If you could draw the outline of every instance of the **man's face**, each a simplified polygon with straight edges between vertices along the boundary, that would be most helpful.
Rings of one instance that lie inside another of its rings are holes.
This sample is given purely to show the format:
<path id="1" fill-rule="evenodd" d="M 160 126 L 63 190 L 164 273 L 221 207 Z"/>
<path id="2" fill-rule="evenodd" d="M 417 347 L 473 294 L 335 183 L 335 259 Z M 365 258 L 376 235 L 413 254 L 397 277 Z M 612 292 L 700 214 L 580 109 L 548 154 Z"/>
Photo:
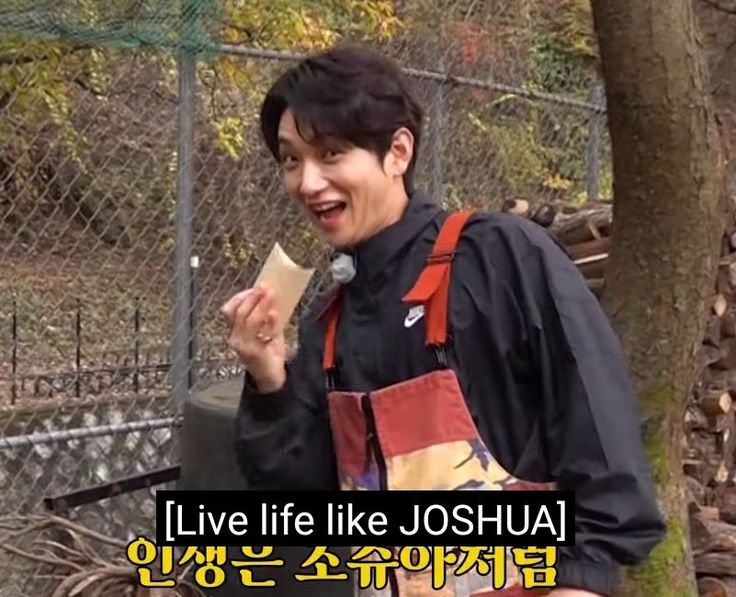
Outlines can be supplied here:
<path id="1" fill-rule="evenodd" d="M 281 119 L 279 129 L 279 144 L 286 191 L 304 207 L 310 220 L 320 231 L 331 246 L 338 248 L 347 248 L 367 239 L 400 217 L 396 210 L 404 208 L 396 204 L 402 194 L 405 199 L 400 172 L 396 167 L 395 157 L 390 151 L 383 165 L 375 154 L 340 140 L 324 140 L 319 145 L 308 143 L 299 135 L 292 112 L 287 109 Z M 401 193 L 397 193 L 397 179 L 401 185 Z"/>

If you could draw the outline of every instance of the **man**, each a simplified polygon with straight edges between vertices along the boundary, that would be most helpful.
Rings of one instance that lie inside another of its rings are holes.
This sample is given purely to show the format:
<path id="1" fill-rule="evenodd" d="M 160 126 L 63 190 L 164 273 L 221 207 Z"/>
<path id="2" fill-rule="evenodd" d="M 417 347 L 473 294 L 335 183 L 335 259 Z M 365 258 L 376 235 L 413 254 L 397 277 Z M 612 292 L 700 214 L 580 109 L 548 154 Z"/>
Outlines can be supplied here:
<path id="1" fill-rule="evenodd" d="M 281 165 L 287 192 L 303 206 L 310 221 L 354 272 L 340 283 L 334 297 L 300 320 L 298 353 L 287 362 L 287 350 L 270 289 L 256 288 L 236 295 L 222 309 L 230 324 L 229 342 L 248 370 L 237 422 L 237 448 L 240 464 L 253 487 L 276 489 L 548 488 L 544 483 L 576 491 L 576 547 L 558 549 L 556 597 L 611 595 L 616 589 L 619 566 L 642 561 L 665 533 L 641 444 L 637 406 L 620 348 L 604 314 L 573 263 L 543 229 L 523 219 L 496 213 L 447 213 L 413 186 L 413 172 L 421 137 L 422 112 L 396 66 L 380 57 L 355 49 L 335 49 L 307 59 L 284 74 L 267 95 L 261 113 L 262 132 L 269 149 Z M 487 594 L 457 586 L 449 595 Z M 406 585 L 393 578 L 392 593 Z"/>

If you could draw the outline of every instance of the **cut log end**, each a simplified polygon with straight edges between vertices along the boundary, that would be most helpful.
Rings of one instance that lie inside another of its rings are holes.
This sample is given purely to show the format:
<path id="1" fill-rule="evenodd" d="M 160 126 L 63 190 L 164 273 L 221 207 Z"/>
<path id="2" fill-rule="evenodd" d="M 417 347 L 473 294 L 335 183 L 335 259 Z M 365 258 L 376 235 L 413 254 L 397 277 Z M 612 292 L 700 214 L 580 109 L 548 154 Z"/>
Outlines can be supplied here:
<path id="1" fill-rule="evenodd" d="M 703 399 L 701 403 L 701 408 L 706 415 L 713 417 L 728 413 L 731 409 L 733 405 L 733 400 L 729 392 L 713 391 L 708 393 Z"/>
<path id="2" fill-rule="evenodd" d="M 725 314 L 728 307 L 728 302 L 726 298 L 723 294 L 719 293 L 713 297 L 711 303 L 711 307 L 714 313 L 719 317 L 721 317 Z"/>
<path id="3" fill-rule="evenodd" d="M 527 200 L 519 199 L 509 199 L 504 201 L 501 207 L 501 212 L 508 213 L 523 217 L 528 216 L 530 211 L 530 205 Z"/>
<path id="4" fill-rule="evenodd" d="M 728 482 L 729 478 L 729 469 L 727 464 L 725 460 L 722 460 L 719 464 L 716 472 L 714 477 L 714 481 L 719 484 L 724 484 Z"/>

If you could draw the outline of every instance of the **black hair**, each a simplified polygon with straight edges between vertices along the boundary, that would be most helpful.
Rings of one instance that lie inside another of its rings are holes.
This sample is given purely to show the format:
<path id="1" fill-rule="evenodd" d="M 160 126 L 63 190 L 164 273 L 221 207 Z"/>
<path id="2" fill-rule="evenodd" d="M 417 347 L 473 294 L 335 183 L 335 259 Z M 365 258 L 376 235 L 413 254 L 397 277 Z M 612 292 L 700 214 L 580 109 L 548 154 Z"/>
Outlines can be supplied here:
<path id="1" fill-rule="evenodd" d="M 393 61 L 364 49 L 346 46 L 332 49 L 307 58 L 287 71 L 275 82 L 263 102 L 260 119 L 262 135 L 273 157 L 279 161 L 278 127 L 284 111 L 289 107 L 294 115 L 299 134 L 307 141 L 330 137 L 342 140 L 372 152 L 382 160 L 390 148 L 393 134 L 401 127 L 406 127 L 414 136 L 414 152 L 404 177 L 407 192 L 413 193 L 413 177 L 421 136 L 423 110 L 411 92 L 402 71 Z"/>

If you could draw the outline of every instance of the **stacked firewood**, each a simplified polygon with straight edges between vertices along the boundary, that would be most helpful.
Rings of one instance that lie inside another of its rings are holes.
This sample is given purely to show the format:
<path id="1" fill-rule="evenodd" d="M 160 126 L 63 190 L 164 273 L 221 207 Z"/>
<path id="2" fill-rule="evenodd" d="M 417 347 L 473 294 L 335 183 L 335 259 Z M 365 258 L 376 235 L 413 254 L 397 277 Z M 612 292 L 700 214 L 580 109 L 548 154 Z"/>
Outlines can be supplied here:
<path id="1" fill-rule="evenodd" d="M 612 207 L 610 203 L 589 203 L 579 208 L 561 208 L 548 204 L 532 207 L 527 200 L 507 200 L 502 206 L 501 211 L 528 218 L 549 229 L 557 240 L 564 246 L 585 277 L 588 284 L 596 295 L 600 293 L 603 283 L 606 263 L 611 245 L 612 225 Z"/>
<path id="2" fill-rule="evenodd" d="M 699 375 L 688 402 L 685 415 L 685 435 L 683 439 L 683 465 L 689 496 L 691 534 L 699 592 L 706 597 L 736 596 L 736 408 L 734 404 L 736 397 L 736 225 L 725 234 L 717 279 L 709 309 L 708 321 L 702 345 Z M 534 207 L 524 200 L 509 200 L 503 204 L 502 211 L 526 217 L 549 229 L 566 249 L 583 274 L 594 293 L 600 297 L 608 255 L 612 244 L 612 209 L 610 204 L 590 203 L 575 209 L 565 209 L 545 204 Z"/>
<path id="3" fill-rule="evenodd" d="M 686 411 L 683 463 L 690 492 L 691 528 L 696 571 L 700 577 L 699 583 L 700 593 L 709 597 L 736 596 L 736 410 L 733 405 L 736 394 L 736 238 L 732 223 L 725 237 L 701 352 L 701 372 Z"/>

